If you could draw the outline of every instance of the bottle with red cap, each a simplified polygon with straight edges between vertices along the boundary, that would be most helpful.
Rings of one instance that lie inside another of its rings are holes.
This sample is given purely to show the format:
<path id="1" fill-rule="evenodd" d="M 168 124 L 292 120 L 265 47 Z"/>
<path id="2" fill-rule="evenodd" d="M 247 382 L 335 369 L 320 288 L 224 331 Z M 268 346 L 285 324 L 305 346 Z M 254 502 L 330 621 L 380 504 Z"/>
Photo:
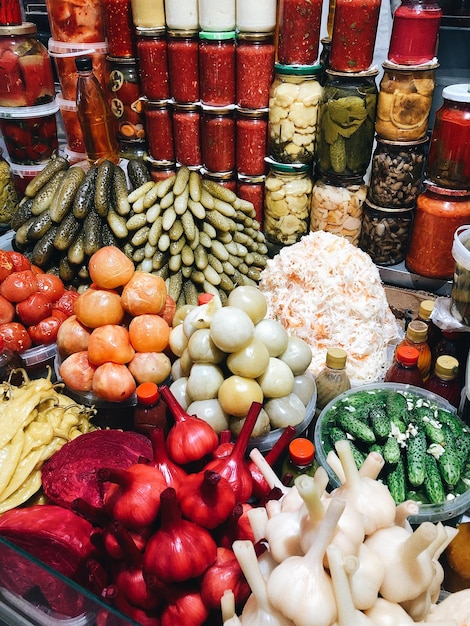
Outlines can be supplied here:
<path id="1" fill-rule="evenodd" d="M 418 365 L 418 361 L 420 354 L 419 350 L 412 346 L 402 345 L 398 347 L 395 356 L 395 360 L 388 370 L 385 376 L 385 382 L 391 382 L 409 384 L 422 388 L 424 385 L 422 373 Z"/>
<path id="2" fill-rule="evenodd" d="M 292 486 L 296 478 L 301 475 L 305 474 L 313 476 L 318 466 L 315 460 L 315 450 L 314 445 L 310 439 L 299 437 L 292 440 L 289 445 L 287 458 L 282 466 L 281 477 L 285 486 Z"/>
<path id="3" fill-rule="evenodd" d="M 137 402 L 134 411 L 133 424 L 134 422 L 134 430 L 143 434 L 148 434 L 153 428 L 158 427 L 164 428 L 165 433 L 168 429 L 168 424 L 166 408 L 166 404 L 161 400 L 159 390 L 157 384 L 153 382 L 144 382 L 137 386 L 136 390 Z"/>

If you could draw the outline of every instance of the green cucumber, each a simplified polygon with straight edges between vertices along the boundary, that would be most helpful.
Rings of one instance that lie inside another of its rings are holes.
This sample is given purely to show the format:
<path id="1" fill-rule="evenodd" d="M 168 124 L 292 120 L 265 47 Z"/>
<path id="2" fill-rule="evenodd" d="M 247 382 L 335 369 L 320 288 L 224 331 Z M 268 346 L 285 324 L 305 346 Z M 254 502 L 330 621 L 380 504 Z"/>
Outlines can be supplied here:
<path id="1" fill-rule="evenodd" d="M 337 418 L 337 424 L 354 438 L 365 443 L 375 443 L 376 437 L 371 427 L 366 423 L 352 413 L 346 410 L 339 411 Z"/>
<path id="2" fill-rule="evenodd" d="M 427 442 L 425 433 L 423 428 L 417 428 L 415 434 L 410 435 L 407 443 L 406 452 L 406 468 L 408 479 L 411 485 L 415 486 L 420 486 L 423 484 L 425 476 L 425 459 L 427 447 Z"/>
<path id="3" fill-rule="evenodd" d="M 390 425 L 390 420 L 384 408 L 380 406 L 375 406 L 370 409 L 369 414 L 369 419 L 371 427 L 376 437 L 379 441 L 384 440 L 389 436 L 391 428 Z"/>
<path id="4" fill-rule="evenodd" d="M 443 424 L 444 444 L 444 451 L 437 461 L 438 467 L 443 480 L 447 486 L 451 487 L 456 486 L 460 478 L 461 468 L 461 464 L 455 443 L 455 439 L 451 427 L 446 424 Z"/>
<path id="5" fill-rule="evenodd" d="M 383 457 L 387 464 L 396 465 L 401 457 L 401 451 L 400 447 L 396 438 L 392 436 L 389 436 L 383 447 Z"/>
<path id="6" fill-rule="evenodd" d="M 406 487 L 405 468 L 403 458 L 400 456 L 396 464 L 390 468 L 386 476 L 386 480 L 390 493 L 396 504 L 399 504 L 406 500 Z"/>
<path id="7" fill-rule="evenodd" d="M 430 454 L 425 454 L 425 477 L 423 486 L 430 503 L 440 503 L 445 501 L 446 496 L 441 476 L 436 459 Z"/>
<path id="8" fill-rule="evenodd" d="M 387 414 L 390 420 L 396 424 L 399 422 L 403 422 L 406 424 L 408 421 L 408 404 L 406 399 L 404 395 L 398 392 L 390 391 L 387 395 L 385 406 Z"/>

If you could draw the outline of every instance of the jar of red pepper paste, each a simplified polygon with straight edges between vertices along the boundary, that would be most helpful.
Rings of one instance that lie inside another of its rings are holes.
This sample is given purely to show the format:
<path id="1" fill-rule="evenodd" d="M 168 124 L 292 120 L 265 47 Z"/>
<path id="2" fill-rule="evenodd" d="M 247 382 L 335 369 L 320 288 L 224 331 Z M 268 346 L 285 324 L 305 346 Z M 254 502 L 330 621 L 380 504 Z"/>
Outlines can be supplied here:
<path id="1" fill-rule="evenodd" d="M 336 0 L 335 12 L 329 61 L 331 69 L 341 72 L 359 72 L 367 70 L 372 65 L 381 1 L 377 0 Z"/>
<path id="2" fill-rule="evenodd" d="M 469 223 L 470 217 L 470 190 L 456 190 L 440 187 L 429 181 L 425 181 L 425 190 L 418 196 L 415 214 L 406 259 L 406 265 L 409 270 L 425 277 L 451 280 L 453 276 L 455 263 L 452 254 L 452 249 L 454 234 L 458 227 Z"/>
<path id="3" fill-rule="evenodd" d="M 189 166 L 200 166 L 202 162 L 200 139 L 201 112 L 199 104 L 188 104 L 174 103 L 172 107 L 172 115 L 174 146 L 176 161 L 182 165 Z"/>
<path id="4" fill-rule="evenodd" d="M 132 13 L 130 0 L 103 0 L 103 9 L 105 26 L 108 45 L 108 49 L 110 56 L 119 57 L 136 57 L 136 40 L 135 29 L 132 17 Z"/>
<path id="5" fill-rule="evenodd" d="M 392 32 L 388 54 L 388 59 L 396 64 L 407 65 L 418 65 L 432 61 L 436 54 L 438 36 L 442 10 L 437 1 L 433 0 L 403 0 L 396 9 L 393 16 Z"/>
<path id="6" fill-rule="evenodd" d="M 235 170 L 236 164 L 235 135 L 235 122 L 233 106 L 227 107 L 208 107 L 203 104 L 202 111 L 201 138 L 202 161 L 205 169 L 211 172 L 226 172 Z"/>
<path id="7" fill-rule="evenodd" d="M 163 180 L 175 175 L 176 171 L 176 163 L 169 161 L 160 161 L 153 159 L 148 155 L 146 160 L 152 180 L 156 182 Z"/>
<path id="8" fill-rule="evenodd" d="M 238 197 L 253 204 L 256 214 L 256 218 L 262 228 L 263 223 L 264 205 L 264 189 L 266 176 L 246 176 L 238 173 L 237 188 L 236 192 Z"/>
<path id="9" fill-rule="evenodd" d="M 236 113 L 236 168 L 238 173 L 253 176 L 263 175 L 266 171 L 266 165 L 265 161 L 267 146 L 268 109 L 251 109 L 239 108 Z"/>
<path id="10" fill-rule="evenodd" d="M 199 101 L 199 44 L 198 31 L 192 30 L 188 31 L 174 30 L 168 30 L 168 64 L 171 92 L 172 96 L 176 102 L 187 103 L 193 103 Z"/>
<path id="11" fill-rule="evenodd" d="M 235 90 L 236 73 L 235 68 L 235 31 L 218 32 L 200 31 L 199 36 L 199 61 L 200 83 L 200 98 L 202 103 L 211 106 L 226 106 L 234 103 L 236 95 Z"/>
<path id="12" fill-rule="evenodd" d="M 171 95 L 170 90 L 167 46 L 166 29 L 164 28 L 137 28 L 137 51 L 139 66 L 139 71 L 142 94 L 150 100 L 156 100 L 169 99 Z"/>
<path id="13" fill-rule="evenodd" d="M 280 0 L 278 10 L 278 45 L 277 54 L 279 63 L 287 65 L 312 65 L 316 63 L 318 56 L 322 4 L 322 0 Z"/>
<path id="14" fill-rule="evenodd" d="M 150 157 L 158 161 L 162 161 L 175 162 L 175 155 L 173 141 L 173 135 L 170 103 L 166 100 L 154 102 L 148 101 L 145 106 L 145 121 L 148 139 L 148 149 Z"/>
<path id="15" fill-rule="evenodd" d="M 223 172 L 213 172 L 206 170 L 202 170 L 202 174 L 204 179 L 210 180 L 215 182 L 222 186 L 227 188 L 236 193 L 237 184 L 235 171 Z"/>
<path id="16" fill-rule="evenodd" d="M 244 108 L 259 109 L 267 107 L 269 103 L 269 92 L 274 74 L 275 48 L 272 33 L 241 33 L 237 33 L 236 59 L 236 102 L 239 106 Z"/>

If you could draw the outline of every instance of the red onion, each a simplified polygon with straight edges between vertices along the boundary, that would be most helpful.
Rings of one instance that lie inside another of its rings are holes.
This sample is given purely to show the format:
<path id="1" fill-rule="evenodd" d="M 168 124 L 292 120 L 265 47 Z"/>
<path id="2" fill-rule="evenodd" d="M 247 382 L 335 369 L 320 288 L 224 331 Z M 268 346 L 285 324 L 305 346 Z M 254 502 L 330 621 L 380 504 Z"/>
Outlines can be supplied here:
<path id="1" fill-rule="evenodd" d="M 165 438 L 164 430 L 160 427 L 156 427 L 150 431 L 150 438 L 152 443 L 153 457 L 150 461 L 150 465 L 159 469 L 163 476 L 167 487 L 173 487 L 176 489 L 186 480 L 187 474 L 185 470 L 179 465 L 173 462 L 168 455 Z"/>
<path id="2" fill-rule="evenodd" d="M 232 550 L 224 547 L 218 547 L 216 560 L 213 565 L 208 568 L 201 579 L 201 595 L 204 603 L 209 609 L 214 610 L 220 609 L 222 596 L 227 589 L 231 590 L 234 593 L 236 605 L 241 606 L 247 599 L 251 591 L 249 586 L 243 574 L 237 559 Z"/>
<path id="3" fill-rule="evenodd" d="M 247 503 L 237 503 L 226 521 L 217 528 L 214 533 L 216 541 L 218 546 L 229 548 L 231 549 L 233 542 L 238 539 L 248 539 L 254 542 L 254 536 L 250 522 L 246 513 L 246 511 L 253 507 Z"/>
<path id="4" fill-rule="evenodd" d="M 164 608 L 161 614 L 161 626 L 201 626 L 206 623 L 209 616 L 209 612 L 202 599 L 199 591 L 192 587 L 177 586 L 170 595 L 169 602 L 166 608 Z"/>
<path id="5" fill-rule="evenodd" d="M 183 515 L 188 519 L 208 529 L 214 528 L 226 520 L 236 503 L 234 491 L 228 481 L 212 470 L 207 470 L 188 476 L 177 492 L 178 499 Z"/>
<path id="6" fill-rule="evenodd" d="M 296 433 L 295 427 L 291 426 L 287 426 L 273 446 L 267 453 L 265 456 L 267 462 L 272 468 L 281 456 L 286 450 Z M 253 496 L 259 498 L 266 497 L 270 490 L 270 488 L 266 480 L 256 464 L 252 460 L 249 463 L 249 468 L 251 472 L 253 481 Z"/>

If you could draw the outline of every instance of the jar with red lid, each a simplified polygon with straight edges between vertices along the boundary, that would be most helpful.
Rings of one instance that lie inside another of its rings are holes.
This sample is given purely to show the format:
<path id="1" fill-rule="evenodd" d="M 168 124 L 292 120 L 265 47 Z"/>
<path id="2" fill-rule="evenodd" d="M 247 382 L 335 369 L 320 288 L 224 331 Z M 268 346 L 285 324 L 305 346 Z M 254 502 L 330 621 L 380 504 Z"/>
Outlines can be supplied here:
<path id="1" fill-rule="evenodd" d="M 236 168 L 238 173 L 253 176 L 263 175 L 266 171 L 266 166 L 265 162 L 267 142 L 268 114 L 267 109 L 246 109 L 238 108 L 236 114 Z"/>
<path id="2" fill-rule="evenodd" d="M 237 183 L 236 179 L 236 175 L 235 171 L 223 172 L 213 172 L 206 170 L 202 170 L 203 178 L 214 182 L 234 192 L 236 192 Z"/>
<path id="3" fill-rule="evenodd" d="M 235 81 L 236 77 L 235 64 L 235 31 L 217 32 L 200 31 L 199 36 L 199 61 L 200 83 L 200 99 L 203 104 L 211 106 L 227 106 L 235 102 Z"/>
<path id="4" fill-rule="evenodd" d="M 176 102 L 187 103 L 193 103 L 199 101 L 199 44 L 198 31 L 193 30 L 189 31 L 168 30 L 168 64 L 171 92 L 172 96 Z"/>
<path id="5" fill-rule="evenodd" d="M 233 107 L 210 107 L 202 106 L 201 142 L 202 158 L 204 168 L 211 172 L 226 172 L 235 170 L 236 164 L 235 135 L 236 137 L 234 112 Z"/>
<path id="6" fill-rule="evenodd" d="M 115 57 L 136 57 L 136 40 L 135 29 L 132 17 L 131 3 L 130 0 L 103 0 L 103 7 L 106 35 L 108 46 L 109 55 Z"/>
<path id="7" fill-rule="evenodd" d="M 175 162 L 175 156 L 173 140 L 173 134 L 170 103 L 166 100 L 155 102 L 147 101 L 144 108 L 145 114 L 145 122 L 148 140 L 148 149 L 150 157 L 158 161 Z"/>
<path id="8" fill-rule="evenodd" d="M 268 107 L 269 101 L 269 93 L 274 74 L 275 47 L 272 33 L 249 33 L 241 32 L 237 34 L 236 59 L 236 102 L 239 106 L 244 108 L 259 109 Z"/>
<path id="9" fill-rule="evenodd" d="M 263 224 L 264 204 L 265 182 L 267 176 L 246 176 L 238 173 L 237 182 L 237 187 L 236 192 L 238 197 L 252 203 L 255 210 L 257 220 L 261 228 Z"/>
<path id="10" fill-rule="evenodd" d="M 312 65 L 317 62 L 319 45 L 322 4 L 321 0 L 280 0 L 278 8 L 278 40 L 277 59 L 279 63 L 287 65 Z"/>
<path id="11" fill-rule="evenodd" d="M 0 26 L 0 54 L 2 61 L 0 68 L 0 106 L 9 107 L 33 106 L 52 102 L 55 96 L 55 90 L 51 59 L 45 46 L 36 38 L 37 28 L 33 23 L 26 22 L 17 26 Z"/>
<path id="12" fill-rule="evenodd" d="M 176 161 L 182 165 L 194 167 L 202 165 L 201 144 L 201 109 L 199 104 L 189 104 L 173 103 L 172 108 L 173 136 Z"/>
<path id="13" fill-rule="evenodd" d="M 426 169 L 427 177 L 436 184 L 453 189 L 470 189 L 470 92 L 467 84 L 456 84 L 445 87 L 442 92 L 443 103 L 436 113 L 430 142 L 430 146 Z"/>
<path id="14" fill-rule="evenodd" d="M 105 30 L 103 6 L 103 0 L 88 0 L 84 3 L 76 2 L 76 0 L 46 0 L 47 14 L 49 19 L 50 31 L 54 40 L 63 42 L 86 43 L 102 42 L 106 39 L 105 34 Z"/>
<path id="15" fill-rule="evenodd" d="M 388 59 L 394 63 L 404 65 L 418 65 L 432 61 L 436 55 L 437 43 L 442 12 L 437 0 L 403 0 L 394 12 L 391 38 L 388 53 Z"/>
<path id="16" fill-rule="evenodd" d="M 329 61 L 331 69 L 341 72 L 359 72 L 368 70 L 372 64 L 380 10 L 381 0 L 336 0 Z"/>
<path id="17" fill-rule="evenodd" d="M 21 5 L 20 0 L 4 0 L 0 5 L 0 25 L 4 26 L 7 25 L 19 25 L 23 22 L 22 17 Z"/>
<path id="18" fill-rule="evenodd" d="M 136 28 L 137 40 L 137 53 L 139 65 L 139 72 L 142 95 L 151 100 L 170 99 L 170 89 L 168 63 L 167 43 L 166 32 L 165 28 L 159 28 L 147 29 Z"/>
<path id="19" fill-rule="evenodd" d="M 452 254 L 452 249 L 454 234 L 458 227 L 469 223 L 470 217 L 470 191 L 454 190 L 437 186 L 429 181 L 425 181 L 425 189 L 418 197 L 415 214 L 406 261 L 407 268 L 411 271 L 426 277 L 447 280 L 452 280 L 454 271 L 454 260 Z"/>

